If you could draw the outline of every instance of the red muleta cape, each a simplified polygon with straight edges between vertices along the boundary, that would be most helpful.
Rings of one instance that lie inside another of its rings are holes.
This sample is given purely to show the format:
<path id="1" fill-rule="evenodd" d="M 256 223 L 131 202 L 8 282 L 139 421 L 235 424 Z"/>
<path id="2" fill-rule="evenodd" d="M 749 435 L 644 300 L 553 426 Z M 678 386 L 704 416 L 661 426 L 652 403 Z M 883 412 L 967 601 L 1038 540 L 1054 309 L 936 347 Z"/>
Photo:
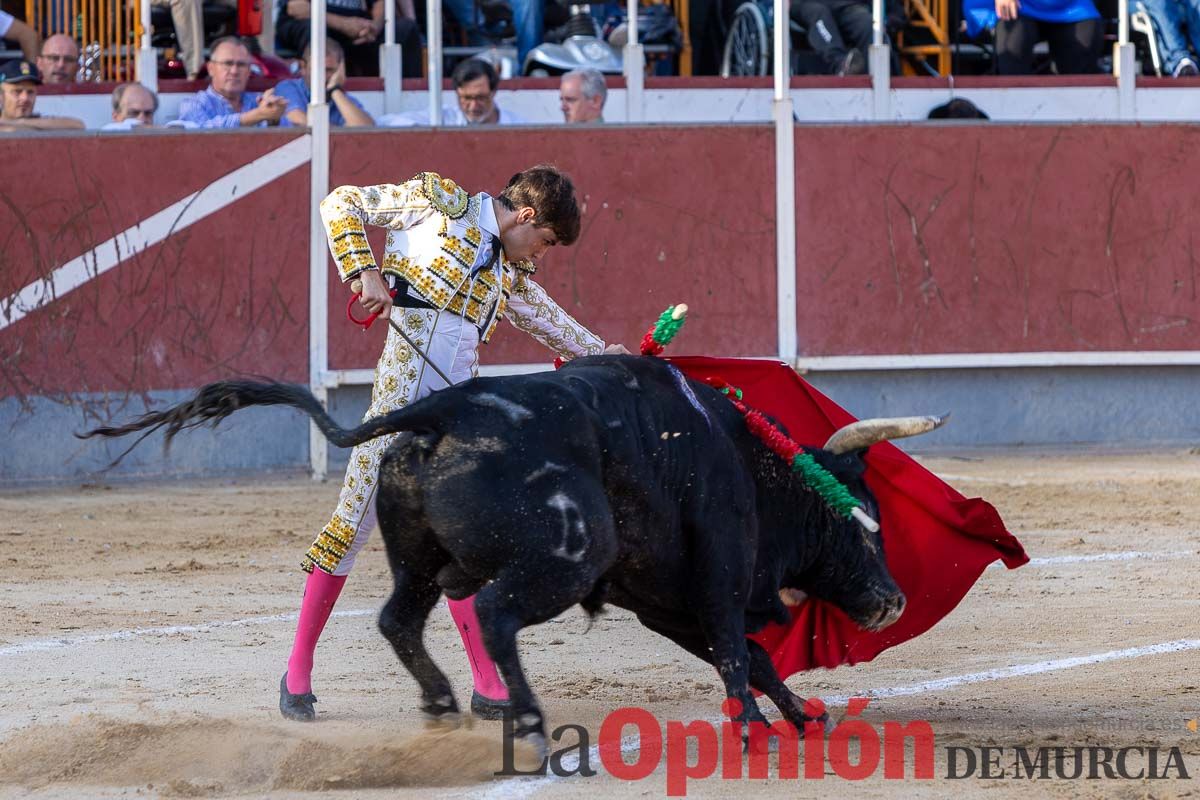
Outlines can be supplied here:
<path id="1" fill-rule="evenodd" d="M 1022 545 L 1006 529 L 995 508 L 980 498 L 966 498 L 890 443 L 873 444 L 866 459 L 866 481 L 878 501 L 889 569 L 908 600 L 905 610 L 899 621 L 877 634 L 863 631 L 831 603 L 811 598 L 793 609 L 790 625 L 772 624 L 749 637 L 767 649 L 781 678 L 818 667 L 829 668 L 871 660 L 882 651 L 925 632 L 954 609 L 989 564 L 999 558 L 1011 570 L 1029 561 Z M 820 447 L 833 432 L 856 419 L 809 384 L 781 361 L 677 357 L 668 360 L 694 380 L 719 377 L 744 391 L 744 402 L 783 423 L 797 443 Z"/>

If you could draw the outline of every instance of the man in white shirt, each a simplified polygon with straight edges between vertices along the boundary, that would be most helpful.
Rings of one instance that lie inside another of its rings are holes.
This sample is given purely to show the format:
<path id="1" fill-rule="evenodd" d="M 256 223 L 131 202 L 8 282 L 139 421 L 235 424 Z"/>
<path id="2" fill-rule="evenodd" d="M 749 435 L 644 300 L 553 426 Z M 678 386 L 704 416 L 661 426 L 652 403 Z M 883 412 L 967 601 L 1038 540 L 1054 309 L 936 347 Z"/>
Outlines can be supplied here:
<path id="1" fill-rule="evenodd" d="M 102 126 L 101 130 L 129 130 L 141 127 L 155 127 L 155 116 L 158 106 L 158 99 L 155 93 L 138 83 L 122 83 L 112 92 L 112 121 Z"/>
<path id="2" fill-rule="evenodd" d="M 527 124 L 524 119 L 509 111 L 502 110 L 495 101 L 500 77 L 491 64 L 479 59 L 472 58 L 459 62 L 451 76 L 458 102 L 456 106 L 443 108 L 443 122 L 444 126 L 507 125 Z M 377 120 L 377 125 L 394 127 L 423 126 L 431 124 L 428 113 L 424 111 L 384 115 Z"/>

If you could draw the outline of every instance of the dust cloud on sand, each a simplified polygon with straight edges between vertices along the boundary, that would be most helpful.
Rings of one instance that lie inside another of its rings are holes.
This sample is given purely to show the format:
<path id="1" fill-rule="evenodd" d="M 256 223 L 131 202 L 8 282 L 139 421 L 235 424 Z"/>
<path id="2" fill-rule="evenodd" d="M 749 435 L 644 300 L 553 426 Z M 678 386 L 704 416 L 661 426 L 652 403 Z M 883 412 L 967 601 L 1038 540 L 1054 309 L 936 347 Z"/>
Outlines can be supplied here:
<path id="1" fill-rule="evenodd" d="M 50 785 L 148 787 L 166 796 L 211 797 L 285 790 L 318 791 L 417 786 L 463 786 L 491 780 L 503 764 L 499 739 L 470 729 L 434 729 L 391 736 L 361 732 L 345 726 L 286 726 L 207 718 L 178 718 L 143 724 L 87 715 L 63 725 L 35 726 L 15 733 L 0 745 L 0 783 L 35 788 Z M 518 753 L 519 763 L 525 763 L 534 756 L 531 751 Z"/>

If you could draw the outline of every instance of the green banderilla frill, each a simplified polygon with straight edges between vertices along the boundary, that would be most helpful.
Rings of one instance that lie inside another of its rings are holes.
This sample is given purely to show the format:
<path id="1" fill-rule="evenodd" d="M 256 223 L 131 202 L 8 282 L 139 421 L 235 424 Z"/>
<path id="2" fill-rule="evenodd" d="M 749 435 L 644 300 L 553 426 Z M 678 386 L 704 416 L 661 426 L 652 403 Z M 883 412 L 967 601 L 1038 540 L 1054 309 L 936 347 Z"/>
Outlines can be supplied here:
<path id="1" fill-rule="evenodd" d="M 676 306 L 673 305 L 667 308 L 657 320 L 653 333 L 653 339 L 660 345 L 664 347 L 669 344 L 682 327 L 686 319 L 685 315 L 677 319 L 672 316 Z"/>
<path id="2" fill-rule="evenodd" d="M 825 502 L 841 516 L 850 517 L 854 508 L 862 508 L 862 503 L 852 495 L 846 487 L 835 476 L 822 466 L 808 453 L 801 451 L 794 456 L 792 466 L 794 470 L 800 473 L 805 483 L 820 495 Z"/>

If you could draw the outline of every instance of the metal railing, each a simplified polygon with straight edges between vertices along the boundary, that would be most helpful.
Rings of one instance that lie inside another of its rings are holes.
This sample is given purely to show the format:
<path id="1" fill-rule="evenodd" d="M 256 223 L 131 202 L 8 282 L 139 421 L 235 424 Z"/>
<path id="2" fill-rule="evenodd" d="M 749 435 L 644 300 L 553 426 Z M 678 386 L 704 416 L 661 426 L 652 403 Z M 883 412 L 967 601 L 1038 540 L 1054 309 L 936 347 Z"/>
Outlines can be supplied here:
<path id="1" fill-rule="evenodd" d="M 45 37 L 53 34 L 62 33 L 72 37 L 80 46 L 79 80 L 87 81 L 117 81 L 132 80 L 134 76 L 137 44 L 143 30 L 137 3 L 126 0 L 26 0 L 26 21 Z"/>

